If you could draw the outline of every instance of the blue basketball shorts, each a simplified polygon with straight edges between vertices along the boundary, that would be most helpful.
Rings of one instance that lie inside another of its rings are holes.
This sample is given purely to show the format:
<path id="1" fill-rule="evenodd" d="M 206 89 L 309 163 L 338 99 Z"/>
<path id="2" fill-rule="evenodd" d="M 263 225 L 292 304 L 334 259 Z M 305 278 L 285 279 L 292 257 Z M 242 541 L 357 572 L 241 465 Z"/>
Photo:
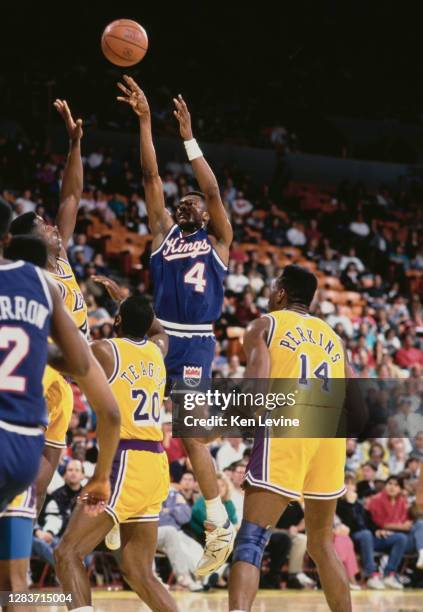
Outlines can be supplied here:
<path id="1" fill-rule="evenodd" d="M 0 515 L 14 497 L 24 491 L 35 479 L 37 475 L 44 445 L 44 436 L 40 429 L 17 426 L 0 420 Z"/>
<path id="2" fill-rule="evenodd" d="M 216 340 L 214 336 L 201 336 L 181 337 L 169 335 L 169 347 L 165 362 L 167 373 L 168 387 L 172 388 L 176 382 L 181 383 L 190 387 L 198 387 L 201 381 L 211 379 L 212 373 L 212 364 L 215 352 Z"/>
<path id="3" fill-rule="evenodd" d="M 33 519 L 26 517 L 4 517 L 0 519 L 0 560 L 9 560 L 26 559 L 31 557 L 33 524 Z"/>

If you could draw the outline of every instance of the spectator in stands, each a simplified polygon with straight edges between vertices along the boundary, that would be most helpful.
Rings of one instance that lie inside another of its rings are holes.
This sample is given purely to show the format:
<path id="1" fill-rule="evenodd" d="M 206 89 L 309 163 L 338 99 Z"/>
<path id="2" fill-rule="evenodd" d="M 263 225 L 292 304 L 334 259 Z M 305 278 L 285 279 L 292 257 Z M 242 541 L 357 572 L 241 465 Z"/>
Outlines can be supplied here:
<path id="1" fill-rule="evenodd" d="M 238 320 L 239 325 L 246 327 L 249 323 L 260 315 L 259 311 L 254 301 L 254 294 L 250 291 L 246 290 L 244 294 L 242 300 L 239 304 L 235 312 L 235 315 Z"/>
<path id="2" fill-rule="evenodd" d="M 236 198 L 232 202 L 231 206 L 233 215 L 238 218 L 243 219 L 253 210 L 253 206 L 250 201 L 245 198 L 243 192 L 239 191 Z"/>
<path id="3" fill-rule="evenodd" d="M 216 461 L 218 469 L 222 471 L 230 466 L 235 462 L 242 460 L 244 451 L 246 447 L 244 443 L 241 438 L 237 437 L 232 438 L 228 436 L 221 445 L 217 453 L 216 457 Z"/>
<path id="4" fill-rule="evenodd" d="M 346 471 L 354 473 L 359 469 L 362 458 L 361 452 L 358 445 L 357 440 L 353 438 L 348 438 L 346 444 Z"/>
<path id="5" fill-rule="evenodd" d="M 416 567 L 423 570 L 423 520 L 419 519 L 414 523 L 409 517 L 407 502 L 403 494 L 403 483 L 401 479 L 396 476 L 390 476 L 386 481 L 384 489 L 379 493 L 373 496 L 370 500 L 368 508 L 373 521 L 378 528 L 396 532 L 401 532 L 407 535 L 406 552 L 411 553 L 417 552 L 418 556 Z"/>
<path id="6" fill-rule="evenodd" d="M 226 286 L 228 290 L 236 294 L 242 294 L 245 288 L 248 284 L 248 277 L 244 273 L 244 265 L 241 263 L 237 263 L 234 268 L 234 271 L 229 273 L 226 280 Z"/>
<path id="7" fill-rule="evenodd" d="M 388 446 L 390 453 L 389 457 L 388 462 L 389 473 L 393 475 L 397 475 L 404 470 L 407 456 L 404 440 L 401 438 L 394 438 L 389 441 Z"/>
<path id="8" fill-rule="evenodd" d="M 291 228 L 287 230 L 286 235 L 288 241 L 291 245 L 301 247 L 305 245 L 307 241 L 306 236 L 304 232 L 304 228 L 302 224 L 298 222 L 294 222 Z"/>
<path id="9" fill-rule="evenodd" d="M 370 229 L 368 224 L 364 220 L 363 213 L 358 213 L 356 220 L 351 222 L 349 226 L 350 232 L 362 239 L 367 237 L 370 233 Z"/>
<path id="10" fill-rule="evenodd" d="M 423 431 L 419 431 L 416 435 L 414 441 L 412 453 L 412 457 L 417 459 L 423 462 Z"/>
<path id="11" fill-rule="evenodd" d="M 76 234 L 74 240 L 74 244 L 70 247 L 68 252 L 69 258 L 73 265 L 75 261 L 75 256 L 77 252 L 83 252 L 84 256 L 84 261 L 91 261 L 94 255 L 94 250 L 91 246 L 87 244 L 87 238 L 86 234 Z"/>
<path id="12" fill-rule="evenodd" d="M 342 522 L 349 528 L 351 537 L 359 550 L 364 576 L 366 580 L 367 587 L 371 589 L 382 590 L 385 586 L 397 588 L 398 581 L 392 578 L 398 570 L 406 548 L 406 538 L 403 534 L 391 532 L 375 528 L 363 504 L 358 501 L 354 477 L 350 476 L 346 478 L 347 493 L 337 502 L 337 514 Z M 389 554 L 388 562 L 384 570 L 384 582 L 381 578 L 376 566 L 374 556 L 375 551 Z M 370 500 L 371 495 L 365 501 Z"/>
<path id="13" fill-rule="evenodd" d="M 17 215 L 20 215 L 29 212 L 34 212 L 36 207 L 36 203 L 32 199 L 32 195 L 31 190 L 28 189 L 24 191 L 22 196 L 17 198 L 15 202 L 15 211 Z"/>
<path id="14" fill-rule="evenodd" d="M 354 264 L 359 273 L 364 272 L 365 268 L 363 263 L 360 258 L 357 257 L 355 247 L 350 247 L 347 255 L 343 255 L 340 260 L 339 268 L 341 272 L 347 268 L 350 263 Z"/>
<path id="15" fill-rule="evenodd" d="M 231 378 L 238 379 L 243 377 L 245 369 L 240 363 L 239 355 L 235 354 L 230 357 L 228 364 L 228 368 L 225 374 L 226 377 Z"/>
<path id="16" fill-rule="evenodd" d="M 389 469 L 387 465 L 384 460 L 386 452 L 384 447 L 378 442 L 374 442 L 370 445 L 369 452 L 369 460 L 377 469 L 376 475 L 376 479 L 385 480 L 389 474 Z"/>
<path id="17" fill-rule="evenodd" d="M 403 347 L 398 350 L 395 355 L 395 362 L 401 367 L 405 369 L 410 368 L 416 364 L 423 365 L 423 351 L 418 348 L 414 347 L 414 340 L 412 334 L 406 334 L 404 338 Z"/>
<path id="18" fill-rule="evenodd" d="M 361 471 L 362 480 L 357 483 L 357 491 L 359 499 L 366 497 L 375 493 L 375 483 L 377 471 L 378 467 L 369 461 L 362 466 Z"/>
<path id="19" fill-rule="evenodd" d="M 357 267 L 354 263 L 349 263 L 346 268 L 342 273 L 340 277 L 340 280 L 344 287 L 348 291 L 358 291 L 359 287 L 359 275 Z"/>
<path id="20" fill-rule="evenodd" d="M 198 484 L 192 471 L 187 470 L 183 474 L 179 483 L 179 490 L 182 495 L 189 506 L 192 507 L 194 503 L 196 494 L 198 493 Z"/>
<path id="21" fill-rule="evenodd" d="M 335 313 L 329 315 L 326 320 L 331 327 L 335 328 L 337 324 L 341 323 L 347 337 L 350 338 L 353 336 L 353 326 L 351 321 L 346 315 L 342 314 L 341 306 L 339 304 L 335 304 Z"/>
<path id="22" fill-rule="evenodd" d="M 170 489 L 168 497 L 163 504 L 159 517 L 157 548 L 160 551 L 165 553 L 176 576 L 176 580 L 179 585 L 186 588 L 191 591 L 198 591 L 202 590 L 202 585 L 192 578 L 196 567 L 202 556 L 202 548 L 198 543 L 183 532 L 181 528 L 191 520 L 191 508 L 183 496 L 174 489 Z"/>

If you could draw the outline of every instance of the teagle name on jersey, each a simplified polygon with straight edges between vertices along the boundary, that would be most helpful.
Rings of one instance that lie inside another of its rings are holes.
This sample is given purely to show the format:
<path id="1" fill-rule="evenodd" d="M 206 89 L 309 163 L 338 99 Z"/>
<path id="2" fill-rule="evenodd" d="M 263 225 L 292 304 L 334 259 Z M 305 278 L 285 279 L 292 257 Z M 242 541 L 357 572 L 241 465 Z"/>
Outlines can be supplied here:
<path id="1" fill-rule="evenodd" d="M 163 252 L 163 256 L 168 262 L 175 259 L 192 258 L 198 257 L 196 256 L 210 253 L 212 246 L 207 240 L 208 239 L 197 240 L 190 242 L 185 241 L 185 239 L 180 237 L 172 238 L 167 240 L 166 246 Z"/>
<path id="2" fill-rule="evenodd" d="M 280 346 L 284 347 L 292 351 L 296 351 L 303 343 L 313 344 L 319 346 L 330 356 L 335 346 L 334 342 L 332 340 L 325 338 L 324 334 L 320 332 L 318 337 L 314 337 L 312 329 L 303 329 L 299 326 L 295 326 L 295 330 L 289 330 L 284 335 L 286 339 L 282 339 L 280 342 Z M 335 363 L 341 359 L 341 355 L 338 351 L 336 354 L 331 356 L 332 363 Z"/>

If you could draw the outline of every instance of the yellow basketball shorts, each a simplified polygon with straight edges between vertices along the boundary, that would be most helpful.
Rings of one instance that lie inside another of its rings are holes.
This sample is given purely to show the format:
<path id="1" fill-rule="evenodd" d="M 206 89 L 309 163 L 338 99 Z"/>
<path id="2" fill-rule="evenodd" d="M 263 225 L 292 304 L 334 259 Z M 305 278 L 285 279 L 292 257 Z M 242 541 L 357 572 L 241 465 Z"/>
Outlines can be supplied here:
<path id="1" fill-rule="evenodd" d="M 115 523 L 125 523 L 158 521 L 162 504 L 168 495 L 170 482 L 168 461 L 161 442 L 145 440 L 121 440 L 113 463 L 111 477 L 112 493 L 108 504 L 105 510 L 113 519 Z"/>
<path id="2" fill-rule="evenodd" d="M 48 416 L 48 425 L 45 434 L 45 445 L 55 448 L 66 448 L 66 433 L 68 429 L 73 409 L 73 394 L 71 386 L 66 381 L 55 369 L 48 366 L 47 365 L 43 379 L 44 394 L 46 400 Z"/>
<path id="3" fill-rule="evenodd" d="M 269 490 L 293 499 L 309 499 L 326 500 L 339 498 L 345 493 L 344 478 L 346 455 L 346 440 L 341 438 L 271 438 L 264 434 L 255 439 L 252 453 L 245 477 L 245 482 L 253 486 Z"/>

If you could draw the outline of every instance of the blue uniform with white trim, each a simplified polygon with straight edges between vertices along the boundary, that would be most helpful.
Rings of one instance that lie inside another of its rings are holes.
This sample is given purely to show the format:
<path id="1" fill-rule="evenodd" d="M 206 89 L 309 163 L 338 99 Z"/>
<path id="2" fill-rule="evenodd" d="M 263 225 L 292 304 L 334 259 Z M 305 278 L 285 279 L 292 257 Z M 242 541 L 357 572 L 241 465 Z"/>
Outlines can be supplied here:
<path id="1" fill-rule="evenodd" d="M 41 270 L 31 264 L 20 261 L 0 265 L 0 514 L 14 497 L 27 488 L 36 477 L 44 443 L 43 427 L 48 423 L 43 392 L 42 379 L 47 360 L 47 342 L 49 334 L 52 310 L 52 300 L 46 280 Z"/>
<path id="2" fill-rule="evenodd" d="M 221 315 L 224 293 L 224 280 L 227 272 L 227 268 L 216 252 L 206 230 L 202 228 L 184 237 L 181 228 L 174 224 L 167 234 L 162 244 L 151 254 L 150 269 L 154 285 L 154 303 L 156 315 L 169 336 L 169 349 L 165 362 L 169 381 L 184 380 L 188 385 L 197 386 L 202 378 L 210 378 L 215 346 L 213 324 Z"/>

